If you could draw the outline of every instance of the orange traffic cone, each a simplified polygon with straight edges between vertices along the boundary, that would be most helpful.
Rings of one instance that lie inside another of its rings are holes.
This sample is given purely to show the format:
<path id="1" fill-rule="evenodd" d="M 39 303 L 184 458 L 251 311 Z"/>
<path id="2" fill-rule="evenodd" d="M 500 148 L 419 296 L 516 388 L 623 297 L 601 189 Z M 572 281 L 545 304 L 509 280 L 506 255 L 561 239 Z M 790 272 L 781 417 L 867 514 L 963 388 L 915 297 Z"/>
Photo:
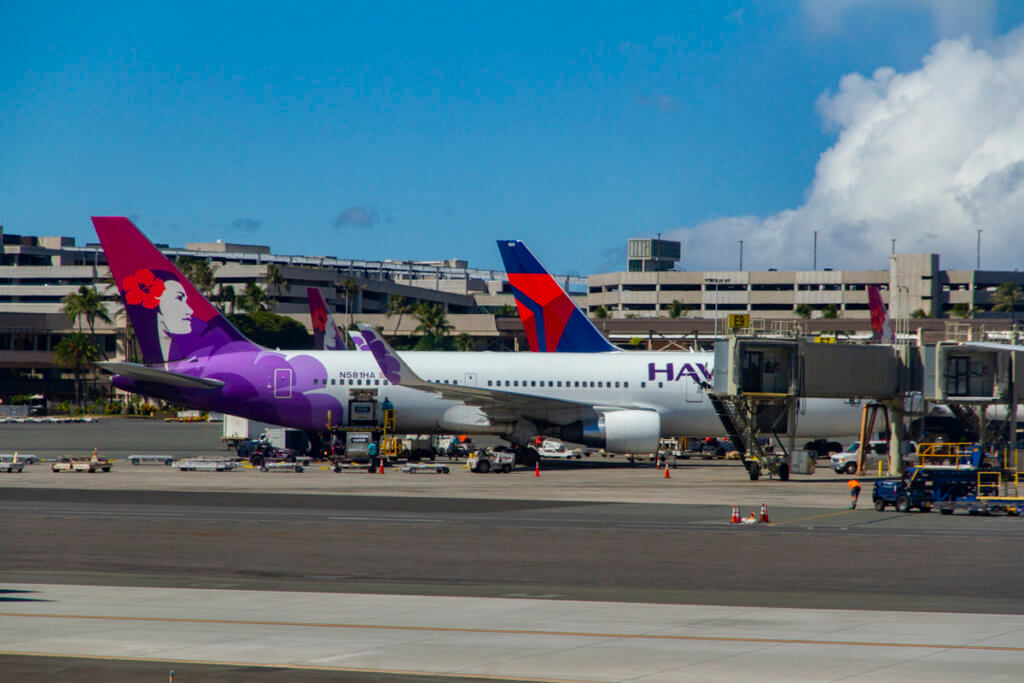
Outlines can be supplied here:
<path id="1" fill-rule="evenodd" d="M 664 474 L 663 478 L 668 479 L 670 479 L 669 467 L 666 459 L 664 469 Z"/>
<path id="2" fill-rule="evenodd" d="M 535 466 L 535 471 L 534 476 L 536 477 L 540 477 L 539 460 L 537 460 Z"/>
<path id="3" fill-rule="evenodd" d="M 382 475 L 385 473 L 384 466 L 384 459 L 382 456 L 380 459 L 379 469 L 378 473 Z"/>
<path id="4" fill-rule="evenodd" d="M 740 510 L 739 506 L 735 505 L 732 508 L 732 512 L 731 516 L 730 523 L 740 523 L 742 522 Z"/>
<path id="5" fill-rule="evenodd" d="M 760 516 L 759 521 L 763 523 L 771 523 L 770 521 L 768 512 L 766 504 L 763 503 L 761 507 Z"/>

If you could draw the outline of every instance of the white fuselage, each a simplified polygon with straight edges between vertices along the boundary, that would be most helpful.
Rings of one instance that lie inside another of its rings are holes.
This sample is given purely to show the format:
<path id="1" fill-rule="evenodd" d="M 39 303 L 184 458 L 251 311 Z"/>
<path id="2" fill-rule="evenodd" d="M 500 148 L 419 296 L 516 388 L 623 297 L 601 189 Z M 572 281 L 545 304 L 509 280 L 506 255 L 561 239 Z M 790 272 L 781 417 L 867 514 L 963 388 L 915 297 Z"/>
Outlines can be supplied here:
<path id="1" fill-rule="evenodd" d="M 599 353 L 413 352 L 400 352 L 401 357 L 417 375 L 428 382 L 491 389 L 527 396 L 561 399 L 584 407 L 631 408 L 657 411 L 661 417 L 662 436 L 718 434 L 724 429 L 701 384 L 711 382 L 713 355 L 708 353 L 628 352 Z M 398 431 L 412 433 L 460 430 L 473 432 L 472 425 L 453 421 L 453 416 L 466 414 L 461 403 L 421 390 L 388 384 L 383 378 L 370 352 L 302 351 L 287 355 L 312 355 L 323 364 L 327 375 L 318 379 L 313 392 L 326 392 L 345 403 L 352 389 L 378 388 L 378 399 L 389 398 L 396 410 Z M 802 437 L 831 436 L 857 433 L 861 410 L 844 400 L 806 399 L 801 400 L 796 433 Z M 479 433 L 503 433 L 508 424 L 500 427 L 480 425 Z"/>

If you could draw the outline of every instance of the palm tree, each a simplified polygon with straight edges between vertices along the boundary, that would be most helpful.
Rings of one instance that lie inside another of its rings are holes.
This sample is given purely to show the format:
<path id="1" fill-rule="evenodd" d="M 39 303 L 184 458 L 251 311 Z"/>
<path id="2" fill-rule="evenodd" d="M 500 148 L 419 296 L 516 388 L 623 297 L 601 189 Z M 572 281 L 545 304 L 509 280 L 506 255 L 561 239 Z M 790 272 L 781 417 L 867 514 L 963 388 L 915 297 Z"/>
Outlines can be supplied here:
<path id="1" fill-rule="evenodd" d="M 240 306 L 247 312 L 251 314 L 259 311 L 266 310 L 266 294 L 264 290 L 254 283 L 250 282 L 246 286 L 244 291 L 240 298 Z"/>
<path id="2" fill-rule="evenodd" d="M 225 314 L 234 314 L 238 301 L 238 297 L 233 285 L 223 284 L 218 286 L 216 300 Z"/>
<path id="3" fill-rule="evenodd" d="M 426 335 L 438 338 L 445 336 L 453 327 L 447 320 L 443 306 L 439 303 L 430 303 L 422 302 L 416 309 L 415 314 L 420 323 L 415 330 L 417 332 L 422 332 Z"/>
<path id="4" fill-rule="evenodd" d="M 959 303 L 954 305 L 950 309 L 950 314 L 960 318 L 965 319 L 971 316 L 972 311 L 969 305 L 965 303 Z"/>
<path id="5" fill-rule="evenodd" d="M 215 284 L 215 275 L 216 267 L 211 265 L 209 260 L 187 256 L 180 256 L 175 261 L 175 265 L 182 274 L 208 299 L 212 298 Z"/>
<path id="6" fill-rule="evenodd" d="M 396 336 L 400 327 L 401 320 L 404 315 L 412 313 L 415 310 L 413 304 L 400 294 L 392 294 L 389 298 L 387 317 L 394 315 L 399 316 L 391 336 Z"/>
<path id="7" fill-rule="evenodd" d="M 82 330 L 82 319 L 89 325 L 90 335 L 95 343 L 95 323 L 97 319 L 112 325 L 112 320 L 107 312 L 105 304 L 95 288 L 91 286 L 81 285 L 76 292 L 66 295 L 63 300 L 64 305 L 62 311 L 73 324 L 77 321 L 80 334 Z"/>
<path id="8" fill-rule="evenodd" d="M 601 319 L 605 319 L 609 317 L 609 313 L 608 309 L 603 305 L 599 305 L 593 312 L 594 317 Z"/>
<path id="9" fill-rule="evenodd" d="M 64 337 L 53 349 L 54 355 L 58 363 L 62 366 L 72 370 L 75 378 L 75 399 L 78 406 L 82 408 L 81 373 L 99 358 L 99 351 L 93 339 L 81 332 L 73 332 Z"/>
<path id="10" fill-rule="evenodd" d="M 669 317 L 675 319 L 682 317 L 686 315 L 686 306 L 678 300 L 674 299 L 671 303 L 669 309 Z"/>
<path id="11" fill-rule="evenodd" d="M 822 314 L 822 319 L 836 319 L 839 317 L 840 311 L 837 305 L 832 302 L 824 307 Z"/>
<path id="12" fill-rule="evenodd" d="M 349 277 L 341 283 L 341 288 L 345 296 L 346 306 L 346 310 L 348 317 L 348 329 L 351 329 L 353 324 L 353 306 L 355 297 L 363 288 L 353 277 Z"/>
<path id="13" fill-rule="evenodd" d="M 1024 300 L 1024 296 L 1020 285 L 1012 282 L 1004 282 L 997 287 L 991 298 L 995 302 L 991 309 L 995 311 L 1010 311 L 1013 322 L 1015 325 L 1015 313 L 1017 308 Z"/>
<path id="14" fill-rule="evenodd" d="M 794 311 L 798 317 L 806 319 L 810 318 L 812 313 L 812 309 L 809 304 L 803 303 L 804 304 L 799 304 L 795 307 Z"/>
<path id="15" fill-rule="evenodd" d="M 457 350 L 462 351 L 471 351 L 475 350 L 476 342 L 470 334 L 466 332 L 461 332 L 455 339 L 455 345 Z"/>
<path id="16" fill-rule="evenodd" d="M 276 264 L 269 264 L 267 268 L 266 283 L 268 293 L 273 292 L 270 299 L 271 303 L 271 310 L 276 310 L 277 300 L 281 293 L 281 289 L 289 284 L 281 273 L 280 267 Z"/>

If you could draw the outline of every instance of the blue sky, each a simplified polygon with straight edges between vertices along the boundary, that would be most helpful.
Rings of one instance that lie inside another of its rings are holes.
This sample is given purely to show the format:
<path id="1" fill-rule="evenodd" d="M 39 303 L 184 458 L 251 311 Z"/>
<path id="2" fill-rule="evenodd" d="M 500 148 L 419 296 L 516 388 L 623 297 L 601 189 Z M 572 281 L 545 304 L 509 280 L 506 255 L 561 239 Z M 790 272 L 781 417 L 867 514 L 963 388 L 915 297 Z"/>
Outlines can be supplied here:
<path id="1" fill-rule="evenodd" d="M 300 7 L 241 4 L 89 3 L 34 7 L 22 2 L 6 8 L 0 37 L 0 222 L 10 234 L 71 234 L 81 242 L 94 241 L 89 215 L 130 214 L 153 240 L 175 244 L 218 239 L 269 244 L 278 253 L 326 254 L 354 258 L 467 258 L 475 266 L 501 268 L 494 239 L 521 237 L 553 271 L 586 273 L 622 268 L 626 238 L 668 232 L 688 242 L 683 268 L 735 268 L 735 238 L 717 242 L 700 227 L 743 218 L 738 230 L 807 232 L 804 224 L 777 226 L 771 220 L 806 205 L 820 181 L 818 162 L 857 121 L 855 113 L 824 116 L 843 104 L 841 78 L 885 68 L 913 75 L 940 40 L 967 34 L 972 50 L 986 50 L 1024 21 L 1024 3 L 973 2 L 968 14 L 941 0 L 765 2 L 620 3 L 336 3 Z M 788 250 L 759 249 L 752 233 L 745 259 L 747 268 L 785 267 Z M 834 248 L 829 265 L 841 266 L 858 255 Z M 834 226 L 837 245 L 862 214 Z"/>

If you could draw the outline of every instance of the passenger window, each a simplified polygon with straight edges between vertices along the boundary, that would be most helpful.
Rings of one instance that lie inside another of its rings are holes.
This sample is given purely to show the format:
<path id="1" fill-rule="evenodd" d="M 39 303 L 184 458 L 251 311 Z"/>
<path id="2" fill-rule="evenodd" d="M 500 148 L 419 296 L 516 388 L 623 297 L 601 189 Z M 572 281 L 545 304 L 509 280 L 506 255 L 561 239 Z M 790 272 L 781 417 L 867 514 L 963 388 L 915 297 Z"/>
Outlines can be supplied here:
<path id="1" fill-rule="evenodd" d="M 658 388 L 663 388 L 663 382 L 659 381 L 658 384 Z"/>
<path id="2" fill-rule="evenodd" d="M 380 384 L 380 380 L 375 378 L 374 383 L 375 386 Z"/>
<path id="3" fill-rule="evenodd" d="M 623 386 L 624 388 L 628 388 L 628 382 L 623 382 Z"/>
<path id="4" fill-rule="evenodd" d="M 595 383 L 594 381 L 590 381 L 590 387 L 593 388 L 595 387 Z"/>
<path id="5" fill-rule="evenodd" d="M 531 381 L 531 387 L 536 387 L 536 381 Z"/>
<path id="6" fill-rule="evenodd" d="M 331 384 L 334 385 L 335 385 L 336 380 L 333 377 L 331 380 Z"/>
<path id="7" fill-rule="evenodd" d="M 603 388 L 603 382 L 599 381 L 597 384 L 598 388 Z"/>
<path id="8" fill-rule="evenodd" d="M 492 386 L 492 380 L 488 380 L 487 382 L 487 386 L 489 387 Z"/>
<path id="9" fill-rule="evenodd" d="M 641 388 L 646 388 L 646 382 L 642 381 L 641 384 Z"/>
<path id="10" fill-rule="evenodd" d="M 562 386 L 562 382 L 560 381 L 557 382 L 557 387 L 561 387 Z"/>
<path id="11" fill-rule="evenodd" d="M 509 380 L 505 380 L 505 386 L 508 387 L 510 386 L 510 382 Z"/>
<path id="12" fill-rule="evenodd" d="M 579 388 L 581 382 L 577 381 L 575 383 L 575 388 Z"/>
<path id="13" fill-rule="evenodd" d="M 457 380 L 452 380 L 452 384 L 455 385 L 459 384 L 458 383 Z"/>
<path id="14" fill-rule="evenodd" d="M 356 382 L 357 385 L 362 385 L 362 379 L 357 379 Z"/>
<path id="15" fill-rule="evenodd" d="M 615 388 L 619 388 L 620 384 L 617 380 L 614 384 L 615 384 Z"/>
<path id="16" fill-rule="evenodd" d="M 513 381 L 513 386 L 518 387 L 519 385 L 519 384 L 518 380 L 514 380 L 516 381 Z"/>

